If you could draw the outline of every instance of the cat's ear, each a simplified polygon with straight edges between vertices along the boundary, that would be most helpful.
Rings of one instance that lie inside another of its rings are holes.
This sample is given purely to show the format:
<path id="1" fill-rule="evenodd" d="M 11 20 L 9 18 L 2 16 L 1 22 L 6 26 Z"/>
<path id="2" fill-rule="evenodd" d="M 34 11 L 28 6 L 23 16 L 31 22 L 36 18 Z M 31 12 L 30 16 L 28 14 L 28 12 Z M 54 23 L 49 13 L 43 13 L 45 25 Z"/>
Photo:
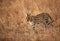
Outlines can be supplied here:
<path id="1" fill-rule="evenodd" d="M 27 12 L 27 17 L 29 15 Z"/>
<path id="2" fill-rule="evenodd" d="M 30 16 L 31 14 L 32 13 L 27 13 L 27 16 Z"/>
<path id="3" fill-rule="evenodd" d="M 27 11 L 27 16 L 30 16 L 32 12 L 31 11 Z"/>

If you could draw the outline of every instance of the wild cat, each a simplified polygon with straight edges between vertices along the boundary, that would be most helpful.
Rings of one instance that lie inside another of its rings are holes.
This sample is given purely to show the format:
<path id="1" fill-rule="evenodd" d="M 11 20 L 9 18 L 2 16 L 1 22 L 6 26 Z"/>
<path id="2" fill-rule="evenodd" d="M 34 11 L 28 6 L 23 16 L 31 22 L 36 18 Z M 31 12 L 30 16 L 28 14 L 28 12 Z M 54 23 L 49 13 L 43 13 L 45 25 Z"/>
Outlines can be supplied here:
<path id="1" fill-rule="evenodd" d="M 44 27 L 47 27 L 47 25 L 51 25 L 52 26 L 53 21 L 51 17 L 48 13 L 41 13 L 35 16 L 31 15 L 32 14 L 27 14 L 27 17 L 26 18 L 29 23 L 32 24 L 33 30 L 35 30 L 35 25 L 38 24 L 42 23 L 46 26 Z"/>

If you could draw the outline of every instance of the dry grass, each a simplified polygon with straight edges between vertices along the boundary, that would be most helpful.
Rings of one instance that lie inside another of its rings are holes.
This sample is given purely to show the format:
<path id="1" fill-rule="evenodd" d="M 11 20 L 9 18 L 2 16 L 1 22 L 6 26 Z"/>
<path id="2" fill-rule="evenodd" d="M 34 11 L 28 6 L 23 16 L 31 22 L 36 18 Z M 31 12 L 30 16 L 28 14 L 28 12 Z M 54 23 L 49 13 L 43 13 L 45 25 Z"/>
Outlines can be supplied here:
<path id="1" fill-rule="evenodd" d="M 60 0 L 0 0 L 0 41 L 60 41 Z M 42 25 L 37 25 L 36 30 L 38 32 L 34 33 L 35 32 L 31 29 L 33 28 L 28 24 L 27 25 L 26 16 L 27 12 L 31 12 L 32 15 L 36 15 L 43 12 L 49 13 L 54 21 L 54 23 L 52 23 L 56 26 L 52 28 L 54 28 L 54 31 L 51 31 L 51 28 L 49 27 L 46 28 L 44 33 L 44 26 L 43 25 L 41 26 Z"/>

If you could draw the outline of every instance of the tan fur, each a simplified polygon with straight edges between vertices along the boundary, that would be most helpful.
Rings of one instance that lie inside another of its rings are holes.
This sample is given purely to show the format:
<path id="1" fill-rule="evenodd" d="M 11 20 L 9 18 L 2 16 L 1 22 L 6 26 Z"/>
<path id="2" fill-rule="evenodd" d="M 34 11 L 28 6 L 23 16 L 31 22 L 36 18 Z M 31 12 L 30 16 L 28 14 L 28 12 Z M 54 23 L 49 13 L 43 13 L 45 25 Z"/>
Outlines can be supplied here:
<path id="1" fill-rule="evenodd" d="M 30 15 L 32 14 L 27 14 L 27 21 L 35 23 L 33 24 L 35 28 L 35 24 L 39 24 L 42 23 L 46 26 L 47 25 L 52 25 L 53 20 L 52 19 L 48 13 L 42 13 L 35 16 Z"/>

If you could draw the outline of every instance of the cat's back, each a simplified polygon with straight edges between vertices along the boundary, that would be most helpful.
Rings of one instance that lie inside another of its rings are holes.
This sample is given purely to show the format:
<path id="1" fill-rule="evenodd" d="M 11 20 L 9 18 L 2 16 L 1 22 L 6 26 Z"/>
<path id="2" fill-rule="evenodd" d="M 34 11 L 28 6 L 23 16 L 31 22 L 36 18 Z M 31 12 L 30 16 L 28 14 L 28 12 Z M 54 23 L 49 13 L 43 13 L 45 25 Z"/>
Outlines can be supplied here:
<path id="1" fill-rule="evenodd" d="M 41 13 L 37 15 L 35 16 L 48 16 L 50 14 L 46 13 Z"/>

